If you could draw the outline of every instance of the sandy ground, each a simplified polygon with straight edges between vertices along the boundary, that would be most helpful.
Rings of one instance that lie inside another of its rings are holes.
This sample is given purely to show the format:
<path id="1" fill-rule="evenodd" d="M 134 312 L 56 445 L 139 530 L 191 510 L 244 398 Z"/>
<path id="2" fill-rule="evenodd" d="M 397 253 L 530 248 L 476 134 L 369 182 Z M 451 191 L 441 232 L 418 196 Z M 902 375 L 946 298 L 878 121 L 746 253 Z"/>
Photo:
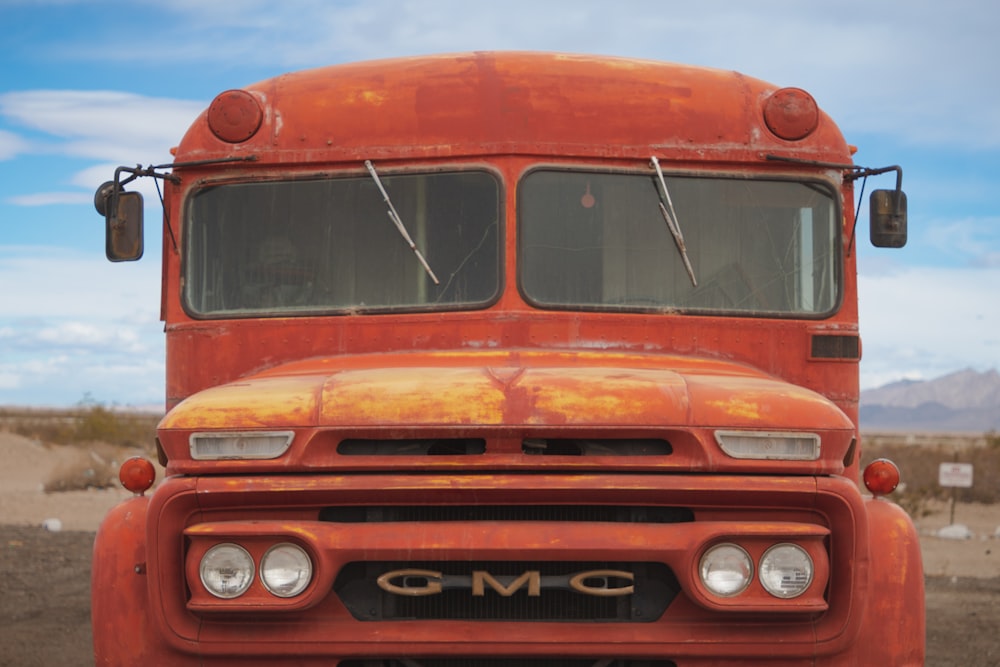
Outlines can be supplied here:
<path id="1" fill-rule="evenodd" d="M 960 504 L 955 505 L 955 523 L 952 528 L 963 526 L 967 528 L 970 536 L 965 539 L 945 539 L 937 536 L 942 529 L 950 525 L 950 504 L 940 503 L 933 506 L 931 515 L 915 520 L 920 536 L 925 574 L 929 576 L 951 576 L 985 578 L 1000 578 L 1000 505 Z"/>
<path id="2" fill-rule="evenodd" d="M 51 518 L 60 521 L 62 530 L 96 531 L 102 517 L 112 506 L 130 494 L 121 488 L 99 490 L 95 489 L 49 493 L 43 491 L 46 483 L 72 469 L 86 468 L 86 459 L 91 455 L 86 449 L 62 446 L 46 446 L 15 434 L 0 432 L 0 523 L 39 526 Z"/>

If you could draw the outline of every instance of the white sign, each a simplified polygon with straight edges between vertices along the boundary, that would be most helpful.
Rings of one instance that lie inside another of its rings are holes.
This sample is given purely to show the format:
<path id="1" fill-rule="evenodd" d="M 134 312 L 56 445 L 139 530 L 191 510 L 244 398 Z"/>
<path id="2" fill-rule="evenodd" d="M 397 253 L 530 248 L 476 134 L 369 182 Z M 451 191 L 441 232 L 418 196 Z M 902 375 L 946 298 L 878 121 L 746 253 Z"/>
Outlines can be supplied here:
<path id="1" fill-rule="evenodd" d="M 943 487 L 952 487 L 971 488 L 973 484 L 973 465 L 969 463 L 953 463 L 941 463 L 939 470 L 939 485 Z"/>

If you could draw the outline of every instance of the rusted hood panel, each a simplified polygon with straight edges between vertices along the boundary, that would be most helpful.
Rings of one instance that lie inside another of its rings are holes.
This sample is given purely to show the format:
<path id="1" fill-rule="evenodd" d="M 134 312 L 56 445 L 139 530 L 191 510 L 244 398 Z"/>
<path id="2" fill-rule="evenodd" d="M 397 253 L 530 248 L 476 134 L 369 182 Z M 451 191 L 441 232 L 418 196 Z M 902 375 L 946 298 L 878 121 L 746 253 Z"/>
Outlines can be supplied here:
<path id="1" fill-rule="evenodd" d="M 328 426 L 368 428 L 438 426 L 556 426 L 631 427 L 654 426 L 795 429 L 852 429 L 853 425 L 843 412 L 822 396 L 743 366 L 723 361 L 675 356 L 590 352 L 500 351 L 476 353 L 415 353 L 306 360 L 268 370 L 242 380 L 203 391 L 182 402 L 163 419 L 162 429 L 257 428 Z"/>

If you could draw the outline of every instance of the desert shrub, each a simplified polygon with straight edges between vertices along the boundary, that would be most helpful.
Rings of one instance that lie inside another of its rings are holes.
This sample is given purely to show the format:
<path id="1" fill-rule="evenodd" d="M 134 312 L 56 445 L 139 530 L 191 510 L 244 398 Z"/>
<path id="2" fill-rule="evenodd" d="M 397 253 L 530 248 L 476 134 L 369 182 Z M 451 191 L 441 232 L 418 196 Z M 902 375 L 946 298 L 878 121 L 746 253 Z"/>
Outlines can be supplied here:
<path id="1" fill-rule="evenodd" d="M 78 408 L 69 410 L 50 410 L 0 409 L 0 428 L 45 443 L 61 445 L 80 445 L 97 442 L 123 447 L 139 448 L 145 452 L 154 452 L 155 429 L 161 415 L 116 410 L 96 403 L 84 402 Z"/>
<path id="2" fill-rule="evenodd" d="M 43 485 L 45 491 L 54 492 L 118 487 L 118 467 L 129 456 L 141 454 L 155 458 L 155 428 L 160 419 L 159 415 L 111 409 L 100 404 L 86 403 L 73 410 L 52 410 L 0 408 L 0 429 L 18 434 L 49 446 L 65 449 L 60 466 L 50 472 Z"/>
<path id="3" fill-rule="evenodd" d="M 900 468 L 901 486 L 891 497 L 915 518 L 924 516 L 931 501 L 950 500 L 953 492 L 951 488 L 939 486 L 939 469 L 941 463 L 960 462 L 973 464 L 973 487 L 966 489 L 954 489 L 957 502 L 992 504 L 1000 501 L 1000 439 L 992 433 L 982 437 L 956 438 L 952 436 L 923 436 L 917 445 L 902 436 L 892 437 L 866 438 L 861 459 L 862 468 L 875 458 L 889 458 Z"/>
<path id="4" fill-rule="evenodd" d="M 45 492 L 56 492 L 93 489 L 118 488 L 118 467 L 131 454 L 129 449 L 100 442 L 90 443 L 78 443 L 74 447 L 62 446 L 70 452 L 61 465 L 52 470 L 43 485 Z"/>

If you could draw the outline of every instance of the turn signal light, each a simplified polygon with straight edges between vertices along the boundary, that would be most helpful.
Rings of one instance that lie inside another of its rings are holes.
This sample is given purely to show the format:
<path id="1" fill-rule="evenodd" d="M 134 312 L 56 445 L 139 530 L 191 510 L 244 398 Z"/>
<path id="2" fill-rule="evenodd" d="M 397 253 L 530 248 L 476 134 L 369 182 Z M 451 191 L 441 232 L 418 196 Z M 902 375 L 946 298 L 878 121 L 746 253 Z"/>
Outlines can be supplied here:
<path id="1" fill-rule="evenodd" d="M 765 102 L 763 112 L 765 122 L 769 130 L 779 138 L 791 141 L 796 141 L 806 138 L 816 130 L 819 122 L 819 111 L 817 103 L 809 93 L 797 88 L 783 88 L 774 92 Z"/>
<path id="2" fill-rule="evenodd" d="M 292 443 L 295 433 L 291 431 L 261 432 L 247 431 L 249 432 L 216 433 L 212 432 L 195 433 L 190 436 L 190 450 L 192 458 L 196 460 L 253 459 L 274 459 L 284 454 Z"/>
<path id="3" fill-rule="evenodd" d="M 211 104 L 207 113 L 208 126 L 216 137 L 228 143 L 239 143 L 247 140 L 254 136 L 260 127 L 263 119 L 263 111 L 257 99 L 249 92 L 242 90 L 228 90 L 218 95 Z"/>
<path id="4" fill-rule="evenodd" d="M 135 494 L 141 495 L 152 486 L 155 479 L 155 469 L 152 463 L 143 457 L 136 456 L 128 459 L 122 464 L 119 470 L 119 477 L 120 481 L 125 488 Z"/>
<path id="5" fill-rule="evenodd" d="M 900 480 L 900 474 L 898 469 L 892 461 L 883 458 L 871 462 L 865 469 L 863 475 L 863 480 L 866 487 L 875 497 L 884 496 L 895 490 Z"/>

